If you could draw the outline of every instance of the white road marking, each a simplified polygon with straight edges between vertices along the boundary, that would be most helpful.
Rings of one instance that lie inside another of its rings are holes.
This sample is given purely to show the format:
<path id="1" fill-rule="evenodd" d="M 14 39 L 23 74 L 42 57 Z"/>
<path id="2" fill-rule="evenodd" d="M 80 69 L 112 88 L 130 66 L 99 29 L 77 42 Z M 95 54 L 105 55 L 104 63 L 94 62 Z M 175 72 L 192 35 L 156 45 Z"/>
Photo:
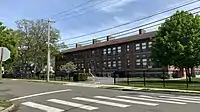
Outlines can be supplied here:
<path id="1" fill-rule="evenodd" d="M 47 92 L 34 94 L 20 97 L 14 98 L 9 100 L 12 101 L 19 100 L 33 97 L 45 95 L 50 94 L 59 93 L 69 91 L 71 91 L 71 89 L 68 89 L 64 90 L 60 90 Z"/>
<path id="2" fill-rule="evenodd" d="M 199 101 L 196 101 L 192 100 L 194 101 L 188 100 L 176 99 L 166 99 L 168 100 L 177 101 L 190 103 L 200 103 Z"/>
<path id="3" fill-rule="evenodd" d="M 145 102 L 137 101 L 127 100 L 125 99 L 113 98 L 102 96 L 93 96 L 96 98 L 105 99 L 109 100 L 118 101 L 129 103 L 138 104 L 152 106 L 156 106 L 160 104 L 152 103 Z"/>
<path id="4" fill-rule="evenodd" d="M 185 103 L 172 101 L 163 100 L 159 99 L 155 99 L 143 98 L 136 97 L 124 96 L 118 96 L 116 97 L 125 98 L 139 100 L 149 101 L 158 102 L 166 103 L 177 104 L 187 104 Z"/>
<path id="5" fill-rule="evenodd" d="M 148 98 L 153 98 L 155 97 L 143 95 L 138 95 L 139 97 Z"/>
<path id="6" fill-rule="evenodd" d="M 21 104 L 23 105 L 34 108 L 42 110 L 48 112 L 60 112 L 64 111 L 64 110 L 52 107 L 51 107 L 44 105 L 32 102 L 25 102 Z"/>
<path id="7" fill-rule="evenodd" d="M 83 101 L 96 103 L 106 105 L 118 107 L 125 108 L 130 106 L 132 105 L 128 105 L 117 103 L 104 101 L 92 99 L 79 97 L 74 97 L 76 98 L 71 98 L 73 99 Z"/>
<path id="8" fill-rule="evenodd" d="M 66 101 L 55 99 L 51 99 L 47 100 L 47 101 L 56 103 L 70 106 L 79 108 L 87 110 L 95 110 L 100 108 L 96 107 L 95 107 L 87 105 L 77 103 Z"/>
<path id="9" fill-rule="evenodd" d="M 182 99 L 168 98 L 155 98 L 157 99 L 166 100 L 177 101 L 181 102 L 194 103 L 200 103 L 200 101 L 191 100 L 187 99 L 186 100 Z M 139 97 L 148 98 L 154 98 L 156 97 L 147 96 L 143 95 L 139 95 Z"/>
<path id="10" fill-rule="evenodd" d="M 196 98 L 192 98 L 191 96 L 191 98 L 187 97 L 179 97 L 181 96 L 174 97 L 162 96 L 158 96 L 162 98 L 167 98 L 178 99 L 191 100 L 200 101 L 200 99 Z"/>

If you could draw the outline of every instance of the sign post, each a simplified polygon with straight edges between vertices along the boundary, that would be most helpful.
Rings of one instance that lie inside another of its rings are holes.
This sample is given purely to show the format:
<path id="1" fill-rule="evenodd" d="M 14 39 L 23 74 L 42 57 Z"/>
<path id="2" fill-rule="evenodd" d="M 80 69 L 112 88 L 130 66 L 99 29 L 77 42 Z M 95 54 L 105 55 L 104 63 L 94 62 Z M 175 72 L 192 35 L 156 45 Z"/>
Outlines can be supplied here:
<path id="1" fill-rule="evenodd" d="M 3 61 L 5 61 L 9 59 L 10 57 L 10 50 L 9 50 L 5 47 L 0 47 L 0 81 L 2 78 L 2 65 Z"/>

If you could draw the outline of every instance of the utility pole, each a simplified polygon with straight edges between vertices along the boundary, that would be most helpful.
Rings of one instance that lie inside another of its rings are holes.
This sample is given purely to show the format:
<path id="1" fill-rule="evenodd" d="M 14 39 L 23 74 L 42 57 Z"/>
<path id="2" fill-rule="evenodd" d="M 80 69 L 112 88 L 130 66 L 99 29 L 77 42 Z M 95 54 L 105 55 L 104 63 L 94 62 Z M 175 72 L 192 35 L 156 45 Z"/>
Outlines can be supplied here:
<path id="1" fill-rule="evenodd" d="M 48 20 L 48 39 L 47 43 L 48 47 L 47 62 L 47 80 L 45 81 L 49 82 L 50 80 L 49 81 L 50 67 L 50 51 L 51 53 L 50 48 L 50 37 L 51 25 L 50 24 L 55 22 L 53 21 Z"/>

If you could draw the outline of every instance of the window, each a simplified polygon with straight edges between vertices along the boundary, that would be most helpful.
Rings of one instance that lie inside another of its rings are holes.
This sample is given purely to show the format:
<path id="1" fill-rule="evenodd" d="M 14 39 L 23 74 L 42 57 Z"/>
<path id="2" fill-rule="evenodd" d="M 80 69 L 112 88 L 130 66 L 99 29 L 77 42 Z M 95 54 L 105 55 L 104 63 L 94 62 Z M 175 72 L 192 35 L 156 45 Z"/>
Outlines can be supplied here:
<path id="1" fill-rule="evenodd" d="M 116 47 L 113 47 L 112 50 L 113 55 L 117 54 L 116 53 Z"/>
<path id="2" fill-rule="evenodd" d="M 151 59 L 149 59 L 149 63 L 148 68 L 153 68 L 153 63 Z"/>
<path id="3" fill-rule="evenodd" d="M 136 50 L 140 50 L 140 44 L 139 43 L 135 45 L 136 49 Z"/>
<path id="4" fill-rule="evenodd" d="M 118 61 L 118 69 L 121 69 L 121 61 Z"/>
<path id="5" fill-rule="evenodd" d="M 147 59 L 142 59 L 142 62 L 145 67 L 147 64 Z"/>
<path id="6" fill-rule="evenodd" d="M 84 68 L 84 64 L 82 62 L 81 67 L 82 68 Z"/>
<path id="7" fill-rule="evenodd" d="M 136 64 L 137 66 L 141 65 L 141 59 L 136 59 Z"/>
<path id="8" fill-rule="evenodd" d="M 113 68 L 116 68 L 116 61 L 113 61 L 113 65 L 112 63 Z"/>
<path id="9" fill-rule="evenodd" d="M 144 54 L 143 53 L 142 58 L 146 58 L 147 56 L 148 55 Z"/>
<path id="10" fill-rule="evenodd" d="M 108 54 L 111 54 L 111 48 L 108 48 Z"/>
<path id="11" fill-rule="evenodd" d="M 140 55 L 136 55 L 136 58 L 140 58 Z"/>
<path id="12" fill-rule="evenodd" d="M 122 59 L 120 58 L 122 57 L 118 56 L 118 60 Z"/>
<path id="13" fill-rule="evenodd" d="M 97 68 L 99 68 L 99 62 L 97 62 Z"/>
<path id="14" fill-rule="evenodd" d="M 126 47 L 127 52 L 131 51 L 130 50 L 130 46 L 128 44 Z"/>
<path id="15" fill-rule="evenodd" d="M 130 69 L 130 60 L 128 58 L 127 63 L 127 69 Z"/>
<path id="16" fill-rule="evenodd" d="M 92 49 L 92 55 L 96 54 L 95 53 L 94 49 L 93 51 Z"/>
<path id="17" fill-rule="evenodd" d="M 109 61 L 108 64 L 108 68 L 111 68 L 111 61 Z"/>
<path id="18" fill-rule="evenodd" d="M 118 51 L 116 52 L 121 53 L 121 46 L 117 47 L 117 49 Z"/>
<path id="19" fill-rule="evenodd" d="M 107 64 L 108 63 L 104 62 L 104 68 L 107 68 Z"/>
<path id="20" fill-rule="evenodd" d="M 148 47 L 151 48 L 152 46 L 152 42 L 148 42 Z"/>
<path id="21" fill-rule="evenodd" d="M 142 49 L 145 50 L 146 48 L 146 42 L 144 43 L 142 43 Z"/>
<path id="22" fill-rule="evenodd" d="M 107 53 L 107 49 L 103 49 L 103 54 L 106 55 Z"/>

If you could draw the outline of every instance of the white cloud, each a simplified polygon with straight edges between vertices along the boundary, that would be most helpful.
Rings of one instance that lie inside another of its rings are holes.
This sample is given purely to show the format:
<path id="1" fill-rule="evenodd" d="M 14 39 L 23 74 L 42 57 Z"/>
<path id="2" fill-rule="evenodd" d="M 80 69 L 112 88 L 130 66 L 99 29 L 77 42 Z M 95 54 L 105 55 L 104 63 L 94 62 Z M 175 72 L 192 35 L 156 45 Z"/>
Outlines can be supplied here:
<path id="1" fill-rule="evenodd" d="M 172 15 L 172 14 L 177 11 L 172 11 L 170 12 L 161 14 L 138 22 L 121 27 L 104 32 L 99 33 L 97 34 L 91 35 L 84 37 L 72 40 L 68 40 L 65 42 L 69 43 L 80 42 L 86 40 L 92 40 L 90 39 L 100 37 L 102 36 L 111 34 L 117 32 L 127 29 L 135 27 L 142 25 L 158 20 Z M 128 18 L 124 17 L 121 17 L 117 16 L 117 15 L 113 17 L 113 21 L 108 23 L 106 23 L 102 22 L 99 26 L 99 27 L 95 29 L 95 31 L 100 30 L 107 28 L 109 28 L 115 26 L 119 24 L 122 24 L 130 21 L 131 20 L 135 19 L 139 16 L 137 15 L 142 15 L 139 17 L 144 17 L 155 13 L 157 12 L 152 12 L 151 14 L 147 13 L 136 12 L 139 14 L 136 14 L 134 13 L 133 17 Z M 180 10 L 187 10 L 200 6 L 200 2 L 193 4 L 183 8 L 178 9 Z M 70 34 L 64 36 L 67 37 L 77 34 L 76 35 L 82 34 L 86 34 L 85 31 L 76 31 Z M 157 26 L 150 28 L 146 29 L 147 32 L 153 31 L 157 30 L 158 26 Z M 124 5 L 125 5 L 123 2 L 123 5 L 118 5 L 111 8 L 108 10 L 115 10 Z M 173 6 L 169 4 L 170 5 L 166 8 L 161 11 L 163 11 L 170 8 L 175 7 L 175 5 Z M 161 21 L 161 22 L 156 23 L 146 26 L 140 28 L 143 28 L 156 24 L 164 22 L 165 21 Z M 130 33 L 130 35 L 137 34 L 139 33 L 137 32 L 133 33 Z M 125 0 L 130 2 L 131 1 L 135 1 L 133 0 Z M 200 9 L 196 9 L 198 10 L 193 11 L 191 12 L 195 12 Z M 133 31 L 140 29 L 138 28 Z M 178 6 L 177 3 L 176 6 Z M 134 19 L 129 19 L 132 18 Z"/>
<path id="2" fill-rule="evenodd" d="M 123 10 L 120 8 L 132 2 L 137 1 L 135 0 L 110 0 L 106 3 L 111 4 L 113 5 L 109 5 L 111 6 L 101 8 L 101 10 L 109 13 L 110 12 L 119 11 Z"/>
<path id="3" fill-rule="evenodd" d="M 128 22 L 130 20 L 127 20 L 116 16 L 112 18 L 118 23 L 116 24 L 123 24 Z"/>

